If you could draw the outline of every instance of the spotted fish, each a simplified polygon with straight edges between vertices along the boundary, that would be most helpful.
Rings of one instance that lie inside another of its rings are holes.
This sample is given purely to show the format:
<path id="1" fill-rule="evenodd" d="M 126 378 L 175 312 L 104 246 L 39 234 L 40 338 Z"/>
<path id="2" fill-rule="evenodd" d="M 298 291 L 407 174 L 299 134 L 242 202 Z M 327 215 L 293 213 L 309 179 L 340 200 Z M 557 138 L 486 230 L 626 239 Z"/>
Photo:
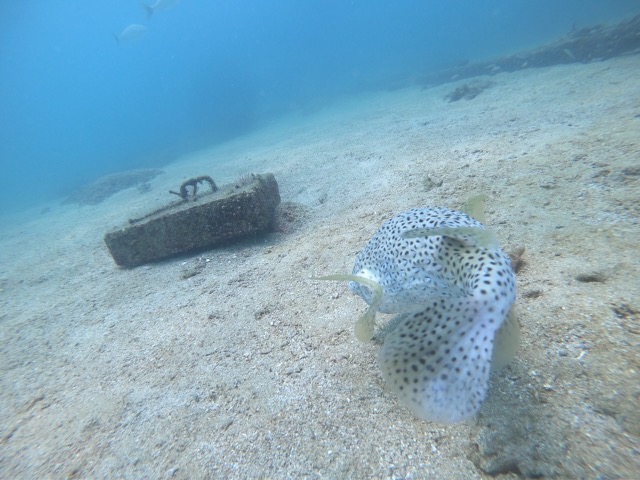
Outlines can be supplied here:
<path id="1" fill-rule="evenodd" d="M 321 278 L 328 280 L 348 280 L 350 289 L 369 303 L 369 310 L 356 322 L 355 333 L 360 341 L 369 341 L 373 337 L 376 312 L 399 314 L 393 321 L 394 327 L 386 336 L 378 358 L 382 373 L 389 386 L 416 415 L 426 420 L 444 423 L 453 423 L 470 418 L 477 412 L 486 395 L 493 360 L 494 368 L 505 365 L 514 354 L 520 336 L 517 321 L 510 313 L 516 294 L 515 276 L 508 257 L 499 247 L 495 235 L 467 213 L 445 208 L 417 208 L 402 213 L 385 222 L 357 256 L 352 275 L 335 275 Z M 469 208 L 477 219 L 484 217 L 477 198 Z M 500 344 L 500 351 L 494 352 L 494 343 Z"/>

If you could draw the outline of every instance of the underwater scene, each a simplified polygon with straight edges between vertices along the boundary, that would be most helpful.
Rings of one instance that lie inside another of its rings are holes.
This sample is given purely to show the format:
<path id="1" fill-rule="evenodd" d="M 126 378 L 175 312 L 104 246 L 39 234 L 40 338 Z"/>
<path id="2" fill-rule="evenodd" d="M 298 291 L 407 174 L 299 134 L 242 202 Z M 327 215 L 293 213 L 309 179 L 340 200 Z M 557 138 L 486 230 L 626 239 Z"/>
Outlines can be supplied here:
<path id="1" fill-rule="evenodd" d="M 381 0 L 128 0 L 98 1 L 47 0 L 0 3 L 0 478 L 344 479 L 640 479 L 640 4 L 637 0 L 489 1 Z"/>

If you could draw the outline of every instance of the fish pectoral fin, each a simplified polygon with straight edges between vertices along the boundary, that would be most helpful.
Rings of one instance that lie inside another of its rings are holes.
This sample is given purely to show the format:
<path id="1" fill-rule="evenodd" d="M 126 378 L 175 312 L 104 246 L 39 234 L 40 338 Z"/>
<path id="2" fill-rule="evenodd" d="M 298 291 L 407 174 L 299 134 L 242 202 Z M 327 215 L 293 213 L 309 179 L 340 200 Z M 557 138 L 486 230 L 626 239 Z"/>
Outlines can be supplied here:
<path id="1" fill-rule="evenodd" d="M 515 311 L 515 306 L 513 306 L 510 311 L 505 321 L 496 332 L 494 343 L 492 366 L 492 371 L 499 371 L 508 365 L 513 359 L 519 347 L 521 335 L 519 323 Z"/>
<path id="2" fill-rule="evenodd" d="M 467 200 L 461 210 L 463 212 L 481 223 L 486 223 L 485 210 L 485 203 L 488 197 L 484 194 L 480 194 L 472 197 Z"/>
<path id="3" fill-rule="evenodd" d="M 354 330 L 357 339 L 362 342 L 369 342 L 373 337 L 375 326 L 375 315 L 382 301 L 383 295 L 383 290 L 379 283 L 371 279 L 355 275 L 347 275 L 338 274 L 320 277 L 311 277 L 312 280 L 347 281 L 351 281 L 360 283 L 371 289 L 373 296 L 372 300 L 367 310 L 358 320 L 355 325 Z"/>
<path id="4" fill-rule="evenodd" d="M 375 316 L 376 310 L 370 305 L 366 312 L 359 318 L 354 327 L 354 331 L 356 338 L 360 341 L 364 343 L 370 342 L 374 335 L 375 323 Z"/>

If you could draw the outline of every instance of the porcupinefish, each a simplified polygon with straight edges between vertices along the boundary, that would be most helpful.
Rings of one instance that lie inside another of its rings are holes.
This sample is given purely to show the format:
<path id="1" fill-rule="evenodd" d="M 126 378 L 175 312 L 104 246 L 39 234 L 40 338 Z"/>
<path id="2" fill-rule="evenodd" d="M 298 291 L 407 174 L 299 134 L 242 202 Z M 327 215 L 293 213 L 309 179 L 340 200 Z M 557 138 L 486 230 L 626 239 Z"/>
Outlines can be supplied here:
<path id="1" fill-rule="evenodd" d="M 495 235 L 467 213 L 446 208 L 416 208 L 399 214 L 383 224 L 356 258 L 352 275 L 335 275 L 319 278 L 325 280 L 347 280 L 352 291 L 364 299 L 370 309 L 356 322 L 355 331 L 357 339 L 367 342 L 373 338 L 376 312 L 399 314 L 391 323 L 395 325 L 386 336 L 378 357 L 383 376 L 391 389 L 422 419 L 445 423 L 453 423 L 470 418 L 477 412 L 486 395 L 491 369 L 504 366 L 516 352 L 520 329 L 514 315 L 509 315 L 516 295 L 515 276 L 508 257 L 500 248 Z M 468 211 L 483 220 L 481 201 L 479 197 L 469 203 Z"/>

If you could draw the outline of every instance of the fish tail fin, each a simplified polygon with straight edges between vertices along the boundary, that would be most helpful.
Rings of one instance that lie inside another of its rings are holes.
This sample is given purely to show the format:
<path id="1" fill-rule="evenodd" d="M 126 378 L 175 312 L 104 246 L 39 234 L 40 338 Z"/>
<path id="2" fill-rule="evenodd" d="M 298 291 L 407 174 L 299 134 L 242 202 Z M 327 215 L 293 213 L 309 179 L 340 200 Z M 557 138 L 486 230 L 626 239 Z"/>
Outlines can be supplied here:
<path id="1" fill-rule="evenodd" d="M 120 41 L 120 40 L 117 34 L 112 32 L 113 36 L 115 40 L 119 47 Z"/>
<path id="2" fill-rule="evenodd" d="M 425 420 L 443 423 L 453 423 L 471 418 L 478 410 L 487 393 L 492 360 L 495 332 L 505 320 L 507 312 L 489 311 L 479 307 L 477 300 L 471 296 L 436 298 L 420 312 L 401 315 L 397 325 L 386 337 L 378 359 L 383 376 L 389 386 L 416 415 Z"/>
<path id="3" fill-rule="evenodd" d="M 154 11 L 153 7 L 148 5 L 144 3 L 142 3 L 142 5 L 146 11 L 147 13 L 147 18 L 151 18 L 154 12 Z"/>

